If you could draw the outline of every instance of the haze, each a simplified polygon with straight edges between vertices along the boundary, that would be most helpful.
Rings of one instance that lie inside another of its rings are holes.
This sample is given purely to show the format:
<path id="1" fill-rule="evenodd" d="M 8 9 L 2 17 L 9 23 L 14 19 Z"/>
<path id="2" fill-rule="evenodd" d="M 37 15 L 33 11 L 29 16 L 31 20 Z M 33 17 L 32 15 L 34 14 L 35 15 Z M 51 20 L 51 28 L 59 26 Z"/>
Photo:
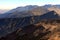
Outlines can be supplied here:
<path id="1" fill-rule="evenodd" d="M 0 9 L 12 9 L 20 6 L 33 5 L 37 5 L 41 6 L 47 4 L 52 4 L 53 5 L 60 4 L 60 0 L 0 0 Z"/>

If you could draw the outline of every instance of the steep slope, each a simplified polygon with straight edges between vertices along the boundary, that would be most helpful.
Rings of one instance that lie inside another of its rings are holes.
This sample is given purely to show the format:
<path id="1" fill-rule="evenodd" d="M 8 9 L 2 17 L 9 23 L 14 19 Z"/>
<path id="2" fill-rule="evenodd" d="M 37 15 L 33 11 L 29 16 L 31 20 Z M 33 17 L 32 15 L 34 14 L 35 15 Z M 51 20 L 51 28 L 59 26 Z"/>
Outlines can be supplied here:
<path id="1" fill-rule="evenodd" d="M 55 21 L 54 20 L 52 24 L 50 23 L 52 20 L 49 21 L 49 20 L 47 20 L 48 21 L 46 25 L 46 21 L 35 24 L 28 25 L 22 28 L 20 28 L 15 31 L 6 35 L 5 37 L 0 38 L 0 40 L 60 40 L 60 37 L 59 36 L 60 36 L 60 22 L 59 23 L 57 22 L 58 20 L 55 20 Z M 47 27 L 49 27 L 48 29 Z M 59 20 L 60 21 L 60 20 Z M 56 22 L 55 22 L 56 21 Z"/>

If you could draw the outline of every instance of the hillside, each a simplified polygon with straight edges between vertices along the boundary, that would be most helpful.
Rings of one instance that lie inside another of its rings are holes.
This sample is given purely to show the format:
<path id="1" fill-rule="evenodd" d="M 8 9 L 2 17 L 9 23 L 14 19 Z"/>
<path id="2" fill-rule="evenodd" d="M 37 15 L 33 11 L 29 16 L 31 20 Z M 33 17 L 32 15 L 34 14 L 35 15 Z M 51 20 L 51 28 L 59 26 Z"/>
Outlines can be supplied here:
<path id="1" fill-rule="evenodd" d="M 15 31 L 6 35 L 6 36 L 4 36 L 4 37 L 0 38 L 0 40 L 60 40 L 59 34 L 60 35 L 60 25 L 59 25 L 60 24 L 60 20 L 59 21 L 58 20 L 50 20 L 49 22 L 47 19 L 46 21 L 43 20 L 43 21 L 40 21 L 39 23 L 35 24 L 28 25 L 18 29 Z M 47 21 L 48 21 L 48 22 Z M 52 22 L 53 21 L 53 22 Z M 56 36 L 55 35 L 56 35 Z M 56 38 L 55 38 L 56 37 Z"/>
<path id="2" fill-rule="evenodd" d="M 0 36 L 4 36 L 8 34 L 13 32 L 22 27 L 25 28 L 23 27 L 31 24 L 35 24 L 38 23 L 43 20 L 52 20 L 59 19 L 59 16 L 57 14 L 56 15 L 54 11 L 50 11 L 52 12 L 49 12 L 43 15 L 39 16 L 30 16 L 26 17 L 14 18 L 4 18 L 0 19 L 0 30 L 1 28 L 0 32 Z"/>

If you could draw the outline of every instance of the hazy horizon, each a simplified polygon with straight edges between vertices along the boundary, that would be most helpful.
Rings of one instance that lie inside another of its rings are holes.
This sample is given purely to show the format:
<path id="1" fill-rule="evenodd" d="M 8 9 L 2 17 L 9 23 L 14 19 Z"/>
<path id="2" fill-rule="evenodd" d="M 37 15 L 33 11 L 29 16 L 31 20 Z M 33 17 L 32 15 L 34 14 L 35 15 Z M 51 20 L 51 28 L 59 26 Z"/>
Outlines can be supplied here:
<path id="1" fill-rule="evenodd" d="M 55 5 L 59 5 L 60 4 L 60 0 L 0 0 L 0 9 L 7 9 L 5 10 L 11 9 L 22 6 L 31 5 L 35 5 L 42 6 L 47 4 L 48 6 L 48 4 Z"/>

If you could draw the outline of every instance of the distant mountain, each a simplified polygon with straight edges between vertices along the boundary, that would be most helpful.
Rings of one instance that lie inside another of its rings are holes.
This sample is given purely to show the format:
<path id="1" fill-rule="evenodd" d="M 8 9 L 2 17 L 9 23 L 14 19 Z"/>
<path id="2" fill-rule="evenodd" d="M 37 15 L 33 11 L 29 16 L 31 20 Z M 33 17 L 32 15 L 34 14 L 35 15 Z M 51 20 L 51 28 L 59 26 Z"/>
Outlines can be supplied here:
<path id="1" fill-rule="evenodd" d="M 31 10 L 32 14 L 37 15 L 42 15 L 50 11 L 43 7 L 36 7 L 38 8 L 33 8 L 35 9 Z"/>
<path id="2" fill-rule="evenodd" d="M 0 14 L 0 18 L 12 18 L 16 17 L 14 18 L 19 17 L 17 18 L 22 17 L 28 16 L 39 15 L 43 15 L 45 13 L 49 12 L 46 8 L 35 6 L 25 6 L 25 7 L 13 9 L 13 10 L 1 15 Z M 21 10 L 22 8 L 22 12 Z"/>
<path id="3" fill-rule="evenodd" d="M 18 7 L 7 12 L 8 13 L 20 12 L 25 11 L 31 10 L 39 6 L 35 5 L 28 5 L 23 7 Z"/>
<path id="4" fill-rule="evenodd" d="M 0 9 L 0 14 L 3 14 L 9 10 L 4 10 Z"/>
<path id="5" fill-rule="evenodd" d="M 9 18 L 20 17 L 29 16 L 38 15 L 42 15 L 50 11 L 55 11 L 59 16 L 60 14 L 60 8 L 59 10 L 60 5 L 52 5 L 48 4 L 50 5 L 39 6 L 35 5 L 28 5 L 24 7 L 18 7 L 9 11 L 4 14 L 0 15 L 0 18 Z"/>

